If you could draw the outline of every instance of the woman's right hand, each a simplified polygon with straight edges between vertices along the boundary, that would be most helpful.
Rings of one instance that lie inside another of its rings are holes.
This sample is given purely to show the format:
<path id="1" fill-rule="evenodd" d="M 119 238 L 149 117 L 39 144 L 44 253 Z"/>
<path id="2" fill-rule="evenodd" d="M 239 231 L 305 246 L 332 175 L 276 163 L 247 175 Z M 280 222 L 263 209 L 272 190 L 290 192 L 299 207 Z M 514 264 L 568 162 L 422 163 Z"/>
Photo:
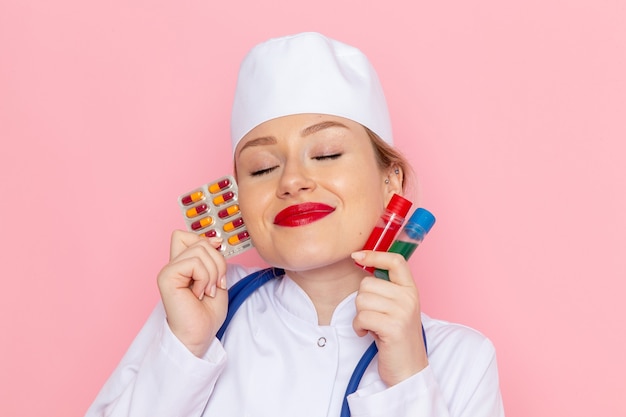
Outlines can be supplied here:
<path id="1" fill-rule="evenodd" d="M 170 329 L 179 340 L 196 356 L 201 357 L 205 354 L 226 317 L 228 304 L 228 295 L 226 289 L 226 260 L 218 250 L 222 240 L 218 238 L 204 238 L 190 232 L 177 230 L 172 233 L 170 252 L 170 261 L 158 274 L 157 281 Z"/>

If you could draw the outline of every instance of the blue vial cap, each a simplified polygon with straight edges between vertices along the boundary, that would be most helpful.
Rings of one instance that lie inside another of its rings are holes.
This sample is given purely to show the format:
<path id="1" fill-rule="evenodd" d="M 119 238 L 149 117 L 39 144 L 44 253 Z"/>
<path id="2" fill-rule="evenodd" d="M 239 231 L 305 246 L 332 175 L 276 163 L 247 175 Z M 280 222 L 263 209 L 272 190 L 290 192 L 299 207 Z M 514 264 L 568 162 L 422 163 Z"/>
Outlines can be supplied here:
<path id="1" fill-rule="evenodd" d="M 427 210 L 423 208 L 417 208 L 410 218 L 405 226 L 405 230 L 408 236 L 414 239 L 423 239 L 424 235 L 428 233 L 434 224 L 436 220 L 433 214 Z"/>

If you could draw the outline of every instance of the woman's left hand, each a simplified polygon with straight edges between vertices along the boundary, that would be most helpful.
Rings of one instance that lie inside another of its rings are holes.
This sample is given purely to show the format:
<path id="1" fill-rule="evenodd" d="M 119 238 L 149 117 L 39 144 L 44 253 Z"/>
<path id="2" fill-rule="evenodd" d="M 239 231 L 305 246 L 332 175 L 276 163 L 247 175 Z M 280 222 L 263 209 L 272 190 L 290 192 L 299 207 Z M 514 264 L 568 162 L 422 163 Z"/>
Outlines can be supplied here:
<path id="1" fill-rule="evenodd" d="M 388 386 L 392 386 L 419 372 L 429 364 L 421 329 L 421 322 L 419 293 L 406 260 L 399 254 L 385 252 L 359 251 L 351 255 L 359 264 L 388 270 L 390 282 L 369 275 L 362 280 L 355 300 L 357 312 L 353 324 L 356 333 L 361 336 L 372 333 L 378 348 L 379 376 Z"/>

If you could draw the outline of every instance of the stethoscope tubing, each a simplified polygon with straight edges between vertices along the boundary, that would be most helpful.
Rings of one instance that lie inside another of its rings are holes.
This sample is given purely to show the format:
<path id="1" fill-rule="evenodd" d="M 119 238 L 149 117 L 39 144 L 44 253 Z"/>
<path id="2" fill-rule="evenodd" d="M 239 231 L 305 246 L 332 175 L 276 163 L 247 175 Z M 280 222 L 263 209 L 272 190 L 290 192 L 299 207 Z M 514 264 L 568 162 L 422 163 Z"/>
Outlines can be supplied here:
<path id="1" fill-rule="evenodd" d="M 227 315 L 225 321 L 218 331 L 216 337 L 221 341 L 226 330 L 232 319 L 237 311 L 249 296 L 266 283 L 273 279 L 284 275 L 285 271 L 278 268 L 268 268 L 266 269 L 257 271 L 243 278 L 228 290 L 229 302 Z M 344 397 L 340 417 L 350 417 L 350 412 L 348 402 L 348 396 L 356 391 L 366 370 L 376 355 L 378 350 L 375 342 L 372 342 L 357 364 L 348 383 Z M 427 353 L 428 349 L 425 331 L 422 324 L 422 333 L 425 346 Z"/>

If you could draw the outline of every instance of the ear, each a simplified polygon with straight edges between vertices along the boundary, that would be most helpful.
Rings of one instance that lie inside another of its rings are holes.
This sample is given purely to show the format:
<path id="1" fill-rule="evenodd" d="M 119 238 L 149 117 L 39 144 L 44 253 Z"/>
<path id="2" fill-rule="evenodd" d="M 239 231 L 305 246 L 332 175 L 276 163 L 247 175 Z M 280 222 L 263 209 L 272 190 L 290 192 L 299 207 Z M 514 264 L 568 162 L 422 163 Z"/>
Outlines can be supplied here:
<path id="1" fill-rule="evenodd" d="M 397 165 L 391 165 L 386 171 L 387 176 L 383 178 L 384 183 L 385 197 L 385 205 L 387 205 L 391 199 L 394 194 L 403 195 L 403 185 L 404 173 L 401 167 Z"/>

